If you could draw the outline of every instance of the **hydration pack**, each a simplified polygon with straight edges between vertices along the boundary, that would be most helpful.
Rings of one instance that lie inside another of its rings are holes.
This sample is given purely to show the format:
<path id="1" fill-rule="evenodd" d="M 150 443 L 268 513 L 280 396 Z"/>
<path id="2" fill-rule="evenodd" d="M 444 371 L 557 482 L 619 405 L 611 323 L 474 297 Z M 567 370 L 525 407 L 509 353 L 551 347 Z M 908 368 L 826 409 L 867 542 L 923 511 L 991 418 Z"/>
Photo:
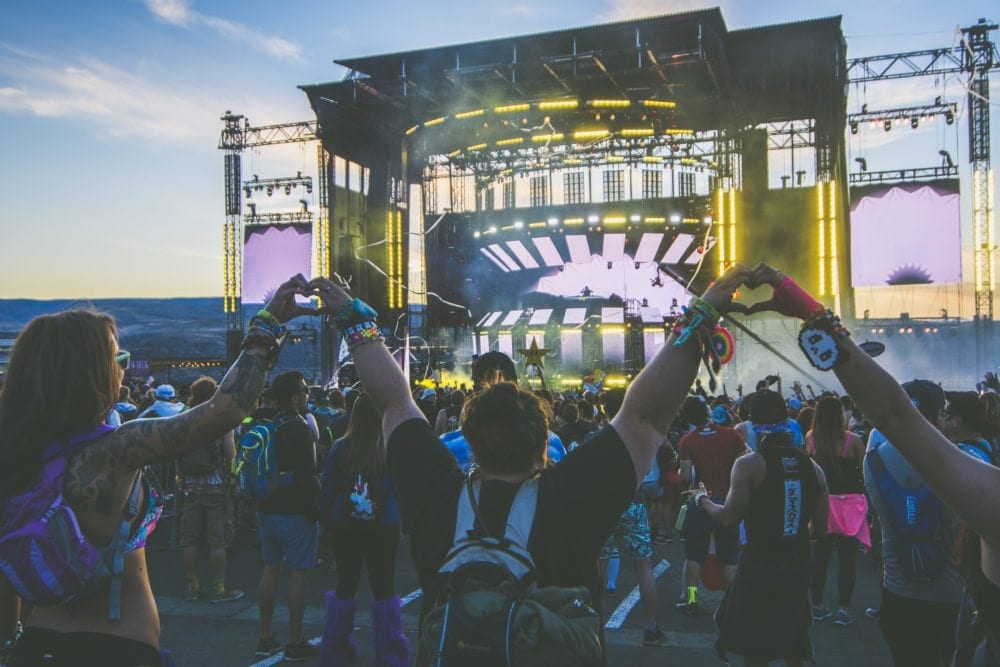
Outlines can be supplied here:
<path id="1" fill-rule="evenodd" d="M 886 467 L 878 451 L 880 446 L 876 445 L 868 455 L 869 467 L 887 513 L 879 518 L 890 527 L 896 549 L 896 555 L 906 578 L 911 581 L 926 582 L 937 579 L 943 572 L 948 562 L 943 529 L 943 502 L 924 484 L 910 488 L 901 486 Z"/>
<path id="2" fill-rule="evenodd" d="M 277 429 L 284 424 L 297 419 L 304 421 L 298 414 L 283 414 L 272 418 L 260 418 L 253 421 L 244 429 L 233 464 L 233 473 L 236 477 L 236 488 L 239 493 L 254 500 L 267 500 L 280 488 L 292 485 L 294 481 L 294 473 L 290 471 L 282 471 L 278 470 L 275 446 Z"/>
<path id="3" fill-rule="evenodd" d="M 121 579 L 124 563 L 124 553 L 132 521 L 138 515 L 142 473 L 137 474 L 124 509 L 119 529 L 107 547 L 98 548 L 83 534 L 76 514 L 62 493 L 67 458 L 114 429 L 104 424 L 69 441 L 52 443 L 43 450 L 42 469 L 35 484 L 26 491 L 4 500 L 0 514 L 0 569 L 22 600 L 38 606 L 65 604 L 85 597 L 99 589 L 110 579 L 109 620 L 120 619 Z"/>
<path id="4" fill-rule="evenodd" d="M 454 544 L 439 571 L 444 583 L 435 605 L 422 622 L 417 664 L 421 666 L 455 667 L 474 664 L 478 667 L 582 665 L 599 664 L 601 654 L 599 614 L 591 607 L 589 590 L 585 587 L 538 587 L 534 563 L 527 547 L 537 503 L 538 478 L 522 483 L 511 506 L 503 537 L 488 535 L 477 499 L 481 486 L 472 470 L 459 499 Z"/>

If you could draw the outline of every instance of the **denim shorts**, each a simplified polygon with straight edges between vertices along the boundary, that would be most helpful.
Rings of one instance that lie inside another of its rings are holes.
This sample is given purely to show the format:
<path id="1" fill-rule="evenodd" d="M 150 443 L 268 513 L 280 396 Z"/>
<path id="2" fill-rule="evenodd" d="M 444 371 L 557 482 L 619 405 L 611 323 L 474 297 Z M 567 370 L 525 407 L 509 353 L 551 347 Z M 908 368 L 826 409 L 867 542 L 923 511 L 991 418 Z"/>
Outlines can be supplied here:
<path id="1" fill-rule="evenodd" d="M 265 564 L 271 566 L 284 565 L 293 570 L 308 570 L 314 568 L 318 539 L 318 524 L 301 515 L 286 515 L 257 513 L 256 517 L 258 523 L 262 557 Z"/>

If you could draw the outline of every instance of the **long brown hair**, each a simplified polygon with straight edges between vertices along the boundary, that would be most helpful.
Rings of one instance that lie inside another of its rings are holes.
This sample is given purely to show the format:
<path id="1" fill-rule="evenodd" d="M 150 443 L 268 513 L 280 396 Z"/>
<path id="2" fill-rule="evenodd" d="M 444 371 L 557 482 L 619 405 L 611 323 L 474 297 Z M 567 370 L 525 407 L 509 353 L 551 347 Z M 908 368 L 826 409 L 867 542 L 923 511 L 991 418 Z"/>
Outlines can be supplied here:
<path id="1" fill-rule="evenodd" d="M 548 404 L 529 392 L 521 390 L 512 382 L 499 382 L 471 398 L 465 403 L 461 419 L 462 430 L 477 463 L 485 472 L 496 474 L 520 474 L 542 469 L 547 463 L 548 430 L 550 418 Z"/>
<path id="2" fill-rule="evenodd" d="M 75 309 L 34 318 L 15 340 L 8 365 L 6 381 L 0 391 L 0 498 L 10 497 L 34 482 L 41 468 L 41 453 L 48 443 L 72 437 L 98 425 L 117 400 L 123 372 L 114 361 L 116 326 L 111 316 L 93 309 Z"/>
<path id="3" fill-rule="evenodd" d="M 351 413 L 349 424 L 344 436 L 348 443 L 347 458 L 348 466 L 352 476 L 361 475 L 369 480 L 379 480 L 386 470 L 386 448 L 381 431 L 381 418 L 371 398 L 366 394 L 362 394 L 355 400 Z"/>
<path id="4" fill-rule="evenodd" d="M 827 396 L 820 399 L 816 407 L 811 430 L 814 449 L 814 457 L 822 469 L 828 473 L 832 472 L 839 475 L 841 469 L 841 465 L 839 452 L 844 445 L 846 432 L 844 421 L 844 409 L 840 400 L 834 397 Z"/>

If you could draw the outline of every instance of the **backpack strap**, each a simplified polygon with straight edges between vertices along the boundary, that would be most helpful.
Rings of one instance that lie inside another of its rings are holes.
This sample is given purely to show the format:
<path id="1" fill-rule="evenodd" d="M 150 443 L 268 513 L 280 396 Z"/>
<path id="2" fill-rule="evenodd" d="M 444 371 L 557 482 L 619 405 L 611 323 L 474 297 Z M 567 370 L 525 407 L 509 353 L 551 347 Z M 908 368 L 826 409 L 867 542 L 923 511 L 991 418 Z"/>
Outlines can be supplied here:
<path id="1" fill-rule="evenodd" d="M 504 538 L 508 541 L 519 546 L 526 551 L 536 511 L 538 494 L 538 478 L 534 477 L 521 484 L 515 497 L 508 515 Z"/>
<path id="2" fill-rule="evenodd" d="M 113 556 L 113 563 L 110 581 L 109 620 L 115 621 L 120 620 L 121 614 L 122 581 L 125 547 L 128 541 L 132 521 L 138 516 L 143 474 L 141 469 L 136 477 L 124 509 L 119 529 L 112 542 L 111 549 Z"/>

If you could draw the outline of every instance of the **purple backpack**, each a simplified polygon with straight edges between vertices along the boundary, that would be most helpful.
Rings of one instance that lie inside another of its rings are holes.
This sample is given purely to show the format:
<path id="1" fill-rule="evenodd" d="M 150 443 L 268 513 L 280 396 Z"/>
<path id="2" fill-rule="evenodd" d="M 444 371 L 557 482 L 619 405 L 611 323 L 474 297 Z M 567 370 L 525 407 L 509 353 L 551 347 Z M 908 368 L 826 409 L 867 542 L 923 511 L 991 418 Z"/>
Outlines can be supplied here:
<path id="1" fill-rule="evenodd" d="M 120 528 L 109 546 L 100 548 L 92 544 L 82 532 L 74 511 L 63 496 L 64 473 L 68 457 L 114 429 L 102 424 L 91 431 L 64 442 L 51 443 L 42 453 L 43 468 L 35 485 L 22 494 L 6 499 L 0 511 L 0 570 L 23 600 L 39 606 L 62 604 L 84 597 L 98 589 L 110 578 L 111 588 L 109 619 L 120 619 L 121 578 L 124 562 L 124 551 L 132 521 L 138 513 L 138 505 L 141 492 L 141 474 L 137 475 L 124 511 Z"/>

